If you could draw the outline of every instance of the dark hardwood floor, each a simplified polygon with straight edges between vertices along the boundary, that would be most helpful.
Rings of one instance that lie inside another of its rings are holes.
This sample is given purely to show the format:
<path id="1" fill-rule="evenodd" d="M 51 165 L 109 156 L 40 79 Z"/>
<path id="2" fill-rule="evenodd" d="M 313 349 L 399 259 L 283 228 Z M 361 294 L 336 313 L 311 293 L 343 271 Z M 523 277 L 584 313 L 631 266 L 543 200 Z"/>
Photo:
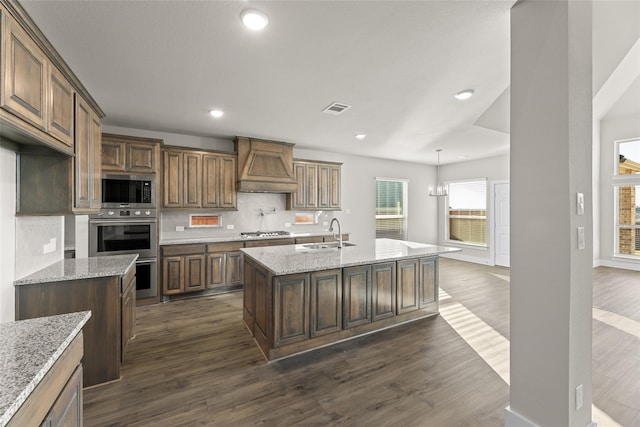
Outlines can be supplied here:
<path id="1" fill-rule="evenodd" d="M 508 405 L 509 269 L 442 259 L 440 271 L 441 315 L 412 323 L 273 363 L 267 365 L 242 322 L 242 292 L 190 299 L 138 308 L 136 339 L 131 343 L 123 367 L 123 380 L 84 391 L 84 417 L 86 426 L 189 426 L 196 425 L 241 426 L 341 425 L 350 426 L 502 426 L 504 408 Z M 598 267 L 594 272 L 594 311 L 601 320 L 594 319 L 593 370 L 594 404 L 609 425 L 640 426 L 640 273 Z"/>

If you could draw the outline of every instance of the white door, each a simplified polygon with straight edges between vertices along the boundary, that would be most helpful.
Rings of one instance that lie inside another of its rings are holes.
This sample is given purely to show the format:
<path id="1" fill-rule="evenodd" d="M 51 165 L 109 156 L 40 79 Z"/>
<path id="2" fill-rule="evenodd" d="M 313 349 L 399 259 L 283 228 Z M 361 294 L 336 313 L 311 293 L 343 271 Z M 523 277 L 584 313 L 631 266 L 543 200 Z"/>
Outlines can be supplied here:
<path id="1" fill-rule="evenodd" d="M 509 183 L 496 183 L 494 186 L 494 225 L 495 247 L 495 264 L 498 265 L 508 267 L 510 266 L 510 187 Z"/>

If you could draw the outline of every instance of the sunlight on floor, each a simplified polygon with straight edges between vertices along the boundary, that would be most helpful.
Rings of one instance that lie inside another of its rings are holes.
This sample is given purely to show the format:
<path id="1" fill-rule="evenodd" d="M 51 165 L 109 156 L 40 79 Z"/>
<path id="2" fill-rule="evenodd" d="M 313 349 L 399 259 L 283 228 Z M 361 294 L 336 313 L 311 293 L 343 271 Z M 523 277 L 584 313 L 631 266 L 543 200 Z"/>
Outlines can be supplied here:
<path id="1" fill-rule="evenodd" d="M 617 314 L 594 307 L 593 310 L 593 318 L 608 325 L 618 329 L 631 335 L 640 338 L 640 322 L 634 320 Z"/>
<path id="2" fill-rule="evenodd" d="M 439 292 L 440 308 L 440 315 L 476 352 L 506 383 L 510 385 L 510 341 L 461 304 L 452 300 L 454 299 L 441 288 Z M 638 325 L 633 325 L 633 320 L 594 308 L 594 318 L 596 318 L 596 310 L 598 310 L 598 316 L 607 319 L 602 321 L 615 327 L 619 324 L 625 327 L 636 327 L 636 337 Z M 600 427 L 623 427 L 601 410 L 592 404 L 592 419 Z M 493 275 L 509 282 L 509 276 L 493 274 Z"/>

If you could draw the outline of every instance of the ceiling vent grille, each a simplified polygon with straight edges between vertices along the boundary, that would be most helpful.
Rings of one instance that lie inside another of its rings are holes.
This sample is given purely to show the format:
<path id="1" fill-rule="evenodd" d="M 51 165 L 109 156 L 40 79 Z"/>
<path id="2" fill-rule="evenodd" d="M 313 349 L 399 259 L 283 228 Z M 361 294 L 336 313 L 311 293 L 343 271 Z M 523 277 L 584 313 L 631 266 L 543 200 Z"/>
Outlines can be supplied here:
<path id="1" fill-rule="evenodd" d="M 342 103 L 333 102 L 328 106 L 322 110 L 325 113 L 336 115 L 338 115 L 342 113 L 346 110 L 350 108 L 352 106 Z"/>

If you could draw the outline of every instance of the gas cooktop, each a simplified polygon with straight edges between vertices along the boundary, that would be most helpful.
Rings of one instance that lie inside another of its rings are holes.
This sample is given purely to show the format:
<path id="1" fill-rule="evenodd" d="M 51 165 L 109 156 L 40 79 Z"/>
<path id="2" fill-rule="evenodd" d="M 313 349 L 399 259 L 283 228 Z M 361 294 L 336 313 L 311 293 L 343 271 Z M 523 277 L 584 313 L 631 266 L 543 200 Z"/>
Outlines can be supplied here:
<path id="1" fill-rule="evenodd" d="M 254 232 L 241 232 L 240 235 L 246 238 L 261 238 L 272 237 L 289 236 L 291 233 L 287 231 L 256 231 Z"/>

